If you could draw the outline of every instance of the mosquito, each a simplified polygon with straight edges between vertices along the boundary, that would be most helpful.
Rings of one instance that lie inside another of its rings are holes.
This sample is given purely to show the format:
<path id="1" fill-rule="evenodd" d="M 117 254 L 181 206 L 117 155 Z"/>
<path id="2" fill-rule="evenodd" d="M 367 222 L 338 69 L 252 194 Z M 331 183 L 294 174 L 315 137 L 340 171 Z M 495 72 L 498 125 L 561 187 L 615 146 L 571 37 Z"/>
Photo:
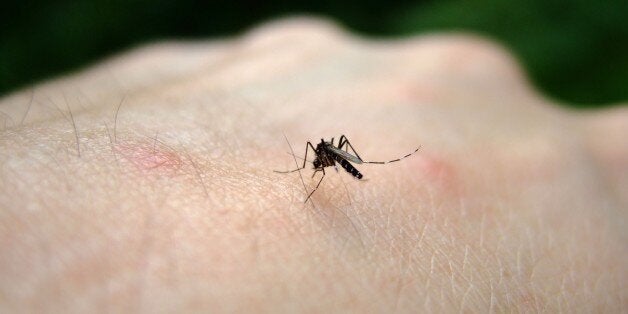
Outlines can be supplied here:
<path id="1" fill-rule="evenodd" d="M 306 144 L 306 149 L 302 167 L 293 170 L 285 171 L 273 171 L 279 173 L 290 173 L 304 169 L 307 162 L 308 151 L 312 150 L 315 158 L 312 162 L 314 171 L 312 178 L 319 172 L 322 172 L 322 175 L 313 191 L 309 193 L 305 201 L 306 203 L 320 185 L 325 175 L 325 167 L 333 166 L 338 171 L 336 164 L 337 163 L 348 172 L 356 179 L 362 179 L 364 175 L 350 163 L 361 164 L 385 164 L 399 161 L 410 156 L 419 150 L 420 146 L 410 153 L 402 157 L 387 161 L 364 161 L 356 151 L 345 135 L 341 135 L 337 146 L 334 145 L 334 137 L 329 143 L 322 139 L 315 148 L 309 140 Z"/>

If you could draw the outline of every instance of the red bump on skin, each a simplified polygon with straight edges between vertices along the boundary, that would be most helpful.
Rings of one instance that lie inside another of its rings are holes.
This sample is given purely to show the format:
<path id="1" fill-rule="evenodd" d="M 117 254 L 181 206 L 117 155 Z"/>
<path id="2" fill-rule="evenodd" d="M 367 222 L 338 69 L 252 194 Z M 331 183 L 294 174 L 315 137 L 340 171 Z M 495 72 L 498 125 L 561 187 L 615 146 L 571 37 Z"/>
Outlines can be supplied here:
<path id="1" fill-rule="evenodd" d="M 436 103 L 438 100 L 440 94 L 438 88 L 435 84 L 425 81 L 421 82 L 417 81 L 410 81 L 405 84 L 396 84 L 391 90 L 392 94 L 390 96 L 394 97 L 402 101 L 407 101 L 412 102 L 416 104 L 423 104 Z"/>
<path id="2" fill-rule="evenodd" d="M 457 176 L 457 173 L 454 166 L 441 157 L 437 157 L 426 153 L 421 153 L 418 157 L 416 162 L 419 169 L 419 173 L 429 181 L 430 185 L 435 187 L 448 193 L 456 194 L 460 194 L 460 187 Z"/>
<path id="3" fill-rule="evenodd" d="M 141 171 L 170 170 L 176 170 L 180 168 L 183 162 L 179 155 L 171 149 L 162 144 L 145 142 L 125 142 L 115 144 L 114 149 L 118 155 Z"/>

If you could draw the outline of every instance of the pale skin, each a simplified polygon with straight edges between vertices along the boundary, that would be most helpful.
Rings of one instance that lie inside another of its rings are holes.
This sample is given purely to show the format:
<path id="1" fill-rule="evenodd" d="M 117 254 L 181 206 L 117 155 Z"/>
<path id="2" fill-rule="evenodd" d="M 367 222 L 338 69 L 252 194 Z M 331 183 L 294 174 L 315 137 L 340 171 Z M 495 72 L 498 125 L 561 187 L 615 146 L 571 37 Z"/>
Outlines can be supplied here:
<path id="1" fill-rule="evenodd" d="M 233 39 L 192 43 L 164 43 L 143 47 L 77 73 L 8 95 L 0 103 L 0 311 L 4 312 L 364 312 L 626 312 L 628 168 L 628 110 L 620 106 L 601 111 L 572 111 L 547 99 L 530 86 L 516 61 L 498 45 L 469 35 L 433 35 L 397 40 L 360 39 L 320 20 L 292 19 L 268 24 Z M 302 201 L 318 180 L 308 167 L 301 172 L 307 191 L 296 172 L 287 175 L 272 172 L 297 167 L 283 135 L 287 136 L 297 156 L 303 157 L 306 142 L 346 135 L 364 160 L 380 161 L 398 158 L 422 146 L 415 155 L 389 165 L 356 165 L 366 180 L 358 181 L 345 172 L 327 168 L 324 181 L 308 203 Z"/>

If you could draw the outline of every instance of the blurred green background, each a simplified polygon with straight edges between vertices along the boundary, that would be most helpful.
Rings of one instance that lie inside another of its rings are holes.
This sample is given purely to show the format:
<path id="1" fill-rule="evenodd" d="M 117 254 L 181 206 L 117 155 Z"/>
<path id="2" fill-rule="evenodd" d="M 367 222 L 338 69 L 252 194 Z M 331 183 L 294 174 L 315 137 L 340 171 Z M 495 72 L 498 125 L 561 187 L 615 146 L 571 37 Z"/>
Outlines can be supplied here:
<path id="1" fill-rule="evenodd" d="M 34 82 L 82 67 L 106 56 L 143 43 L 162 39 L 224 37 L 238 34 L 263 21 L 282 16 L 301 13 L 321 15 L 335 20 L 351 30 L 366 36 L 396 36 L 438 31 L 471 31 L 494 39 L 509 48 L 523 65 L 534 84 L 548 96 L 577 107 L 601 107 L 628 100 L 628 1 L 554 1 L 521 0 L 505 1 L 482 0 L 474 1 L 455 0 L 445 1 L 321 1 L 257 2 L 181 0 L 177 1 L 145 0 L 60 1 L 17 1 L 0 4 L 0 96 Z"/>

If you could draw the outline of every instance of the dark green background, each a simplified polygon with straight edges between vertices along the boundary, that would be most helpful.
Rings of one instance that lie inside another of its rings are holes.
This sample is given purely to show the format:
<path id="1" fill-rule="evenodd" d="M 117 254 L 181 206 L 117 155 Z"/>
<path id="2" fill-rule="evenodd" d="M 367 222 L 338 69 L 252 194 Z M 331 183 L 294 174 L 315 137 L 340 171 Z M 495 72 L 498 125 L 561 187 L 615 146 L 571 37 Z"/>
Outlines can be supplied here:
<path id="1" fill-rule="evenodd" d="M 326 16 L 363 35 L 395 36 L 437 31 L 471 31 L 493 38 L 508 47 L 521 62 L 537 87 L 550 97 L 582 107 L 597 107 L 628 100 L 628 1 L 539 1 L 533 0 L 493 1 L 489 0 L 469 1 L 460 0 L 442 1 L 323 1 L 257 2 L 219 1 L 205 2 L 189 0 L 170 1 L 150 0 L 114 0 L 108 1 L 25 1 L 0 4 L 0 96 L 30 83 L 78 68 L 118 51 L 147 42 L 161 39 L 223 37 L 237 34 L 263 21 L 295 13 L 308 13 Z"/>

